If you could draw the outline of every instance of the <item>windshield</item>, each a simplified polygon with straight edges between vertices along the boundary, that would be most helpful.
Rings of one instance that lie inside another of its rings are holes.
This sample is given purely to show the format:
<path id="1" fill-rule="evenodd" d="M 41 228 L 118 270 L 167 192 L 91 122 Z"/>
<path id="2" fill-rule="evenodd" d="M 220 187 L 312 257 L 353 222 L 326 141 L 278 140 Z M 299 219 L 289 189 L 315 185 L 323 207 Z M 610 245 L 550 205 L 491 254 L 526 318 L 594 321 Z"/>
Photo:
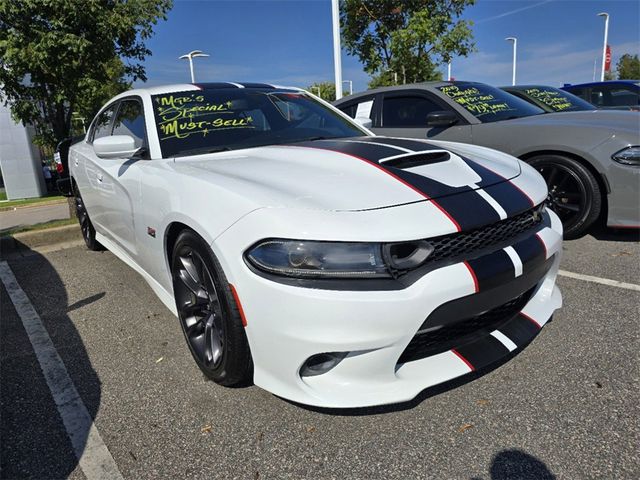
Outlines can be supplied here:
<path id="1" fill-rule="evenodd" d="M 500 89 L 479 83 L 456 82 L 455 84 L 437 87 L 443 94 L 462 106 L 482 122 L 486 123 L 542 114 L 543 110 Z"/>
<path id="2" fill-rule="evenodd" d="M 196 91 L 175 92 L 152 96 L 156 124 L 163 157 L 169 157 L 302 141 L 312 139 L 363 136 L 364 132 L 305 93 L 294 91 L 239 88 L 235 89 L 207 89 Z"/>
<path id="3" fill-rule="evenodd" d="M 531 99 L 535 103 L 550 112 L 579 111 L 596 110 L 595 106 L 570 93 L 553 87 L 543 86 L 518 88 L 513 94 L 520 94 Z"/>

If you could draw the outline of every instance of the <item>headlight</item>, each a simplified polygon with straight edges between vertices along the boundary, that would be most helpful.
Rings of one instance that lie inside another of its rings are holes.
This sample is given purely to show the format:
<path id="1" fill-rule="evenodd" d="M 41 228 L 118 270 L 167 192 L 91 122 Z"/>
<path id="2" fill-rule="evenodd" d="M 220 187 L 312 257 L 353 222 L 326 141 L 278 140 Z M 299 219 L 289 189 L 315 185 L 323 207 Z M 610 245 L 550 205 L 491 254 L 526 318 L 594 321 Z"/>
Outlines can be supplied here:
<path id="1" fill-rule="evenodd" d="M 332 242 L 282 239 L 268 239 L 260 242 L 248 250 L 245 256 L 249 264 L 264 272 L 278 275 L 301 278 L 382 278 L 395 276 L 398 272 L 415 268 L 424 262 L 434 248 L 425 241 L 405 242 L 387 244 L 359 242 Z"/>
<path id="2" fill-rule="evenodd" d="M 636 166 L 640 166 L 640 146 L 632 146 L 624 149 L 612 155 L 612 159 L 620 164 Z"/>
<path id="3" fill-rule="evenodd" d="M 275 239 L 262 241 L 247 252 L 247 260 L 255 267 L 265 272 L 286 276 L 311 278 L 335 277 L 354 278 L 389 277 L 389 273 L 382 257 L 382 248 L 380 243 L 319 242 L 313 241 L 283 240 Z"/>

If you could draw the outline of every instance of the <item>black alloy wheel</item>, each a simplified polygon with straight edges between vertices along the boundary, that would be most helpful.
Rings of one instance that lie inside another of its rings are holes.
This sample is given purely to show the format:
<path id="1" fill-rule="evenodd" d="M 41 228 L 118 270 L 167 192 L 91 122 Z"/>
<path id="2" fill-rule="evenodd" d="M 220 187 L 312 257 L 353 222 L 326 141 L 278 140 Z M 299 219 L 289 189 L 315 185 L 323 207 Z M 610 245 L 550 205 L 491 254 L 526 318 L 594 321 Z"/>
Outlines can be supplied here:
<path id="1" fill-rule="evenodd" d="M 175 300 L 181 326 L 193 358 L 206 377 L 222 385 L 233 386 L 247 383 L 251 379 L 252 363 L 248 344 L 238 309 L 223 272 L 209 246 L 192 231 L 186 230 L 179 235 L 173 250 L 172 261 L 172 272 Z"/>
<path id="2" fill-rule="evenodd" d="M 599 217 L 602 206 L 602 199 L 599 185 L 593 174 L 579 162 L 574 159 L 558 155 L 542 155 L 534 158 L 527 160 L 544 178 L 548 188 L 547 206 L 555 212 L 562 222 L 564 230 L 564 237 L 568 239 L 577 238 L 585 234 L 589 228 Z"/>
<path id="3" fill-rule="evenodd" d="M 76 187 L 75 192 L 75 199 L 76 215 L 81 228 L 83 239 L 88 249 L 95 251 L 103 250 L 104 248 L 96 239 L 96 232 L 85 206 L 82 198 Z"/>

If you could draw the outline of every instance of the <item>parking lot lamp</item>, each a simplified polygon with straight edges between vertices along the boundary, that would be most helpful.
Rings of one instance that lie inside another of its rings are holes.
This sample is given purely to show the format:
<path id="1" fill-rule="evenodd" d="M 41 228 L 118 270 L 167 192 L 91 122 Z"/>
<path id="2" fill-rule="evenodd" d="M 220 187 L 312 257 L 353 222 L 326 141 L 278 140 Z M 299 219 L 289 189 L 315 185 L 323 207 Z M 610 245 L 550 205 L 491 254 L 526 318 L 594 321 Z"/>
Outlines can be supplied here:
<path id="1" fill-rule="evenodd" d="M 602 62 L 602 68 L 600 81 L 604 81 L 605 76 L 606 54 L 608 38 L 608 34 L 609 14 L 604 12 L 596 14 L 605 18 L 604 41 L 603 45 Z"/>
<path id="2" fill-rule="evenodd" d="M 512 85 L 516 85 L 516 73 L 517 51 L 517 38 L 515 37 L 508 37 L 504 40 L 508 41 L 512 41 L 513 43 L 513 57 L 512 78 Z"/>
<path id="3" fill-rule="evenodd" d="M 193 64 L 193 58 L 198 57 L 209 57 L 209 55 L 202 52 L 203 51 L 197 50 L 193 50 L 195 51 L 192 51 L 187 54 L 180 56 L 179 59 L 188 59 L 189 61 L 190 70 L 191 78 L 191 83 L 195 83 L 194 69 Z"/>

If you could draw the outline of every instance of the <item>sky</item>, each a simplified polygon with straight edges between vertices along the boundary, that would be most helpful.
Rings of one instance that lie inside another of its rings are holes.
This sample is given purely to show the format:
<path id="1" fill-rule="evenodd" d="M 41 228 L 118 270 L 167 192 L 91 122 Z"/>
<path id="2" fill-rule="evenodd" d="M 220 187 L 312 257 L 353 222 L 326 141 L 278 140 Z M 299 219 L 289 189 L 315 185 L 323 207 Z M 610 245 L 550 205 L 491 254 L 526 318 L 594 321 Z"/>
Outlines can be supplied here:
<path id="1" fill-rule="evenodd" d="M 175 0 L 167 19 L 156 26 L 154 36 L 146 42 L 153 54 L 146 59 L 147 85 L 189 82 L 188 61 L 177 59 L 181 55 L 198 48 L 211 56 L 195 60 L 196 81 L 251 81 L 303 87 L 322 81 L 334 81 L 331 21 L 331 0 Z M 464 58 L 455 58 L 452 63 L 452 76 L 459 80 L 479 81 L 496 85 L 510 84 L 512 71 L 512 44 L 504 39 L 515 35 L 518 39 L 517 84 L 534 83 L 558 86 L 565 84 L 592 81 L 596 58 L 599 79 L 605 19 L 596 15 L 601 12 L 610 13 L 609 40 L 612 51 L 612 69 L 623 53 L 640 54 L 640 3 L 636 0 L 479 0 L 465 11 L 462 18 L 474 21 L 473 30 L 477 51 Z M 356 57 L 352 57 L 342 50 L 343 79 L 353 81 L 354 91 L 366 90 L 369 78 Z M 446 77 L 446 64 L 440 68 Z"/>

